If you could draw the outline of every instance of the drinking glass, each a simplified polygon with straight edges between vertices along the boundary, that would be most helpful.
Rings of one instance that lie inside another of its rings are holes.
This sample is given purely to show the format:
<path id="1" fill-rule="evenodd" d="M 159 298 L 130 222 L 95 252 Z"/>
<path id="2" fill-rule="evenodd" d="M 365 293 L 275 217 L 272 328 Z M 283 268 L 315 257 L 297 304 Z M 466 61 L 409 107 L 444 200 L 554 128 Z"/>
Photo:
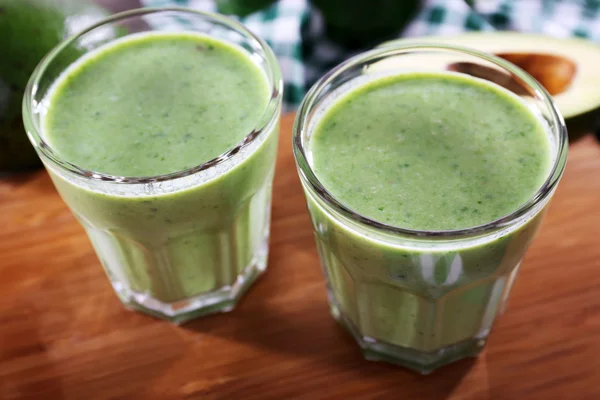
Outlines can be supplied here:
<path id="1" fill-rule="evenodd" d="M 453 361 L 478 354 L 484 346 L 495 319 L 503 311 L 526 250 L 532 241 L 563 172 L 566 161 L 568 144 L 566 128 L 549 94 L 528 74 L 511 63 L 494 56 L 466 48 L 432 44 L 394 44 L 361 54 L 337 66 L 313 86 L 300 106 L 294 126 L 293 149 L 312 222 L 318 251 L 327 286 L 331 313 L 355 338 L 367 359 L 388 361 L 425 373 Z M 407 229 L 378 222 L 349 208 L 328 191 L 313 171 L 311 145 L 314 129 L 319 119 L 338 97 L 367 82 L 383 77 L 414 71 L 446 71 L 474 75 L 501 85 L 519 95 L 539 118 L 541 124 L 545 126 L 551 150 L 552 166 L 542 187 L 523 205 L 509 214 L 494 221 L 465 229 L 438 231 L 423 231 Z"/>
<path id="2" fill-rule="evenodd" d="M 135 10 L 115 15 L 83 31 L 60 44 L 43 59 L 31 77 L 25 93 L 23 109 L 25 127 L 31 141 L 61 196 L 85 229 L 117 295 L 126 306 L 174 322 L 181 322 L 209 313 L 231 310 L 243 294 L 266 268 L 270 220 L 271 191 L 276 154 L 282 93 L 282 82 L 276 58 L 266 43 L 235 21 L 220 15 L 177 8 Z M 41 121 L 48 107 L 48 94 L 54 82 L 76 60 L 99 47 L 128 36 L 151 31 L 192 32 L 216 38 L 239 47 L 264 73 L 270 89 L 270 99 L 257 123 L 237 145 L 215 158 L 185 170 L 159 176 L 139 177 L 114 176 L 87 170 L 62 158 L 46 140 Z"/>

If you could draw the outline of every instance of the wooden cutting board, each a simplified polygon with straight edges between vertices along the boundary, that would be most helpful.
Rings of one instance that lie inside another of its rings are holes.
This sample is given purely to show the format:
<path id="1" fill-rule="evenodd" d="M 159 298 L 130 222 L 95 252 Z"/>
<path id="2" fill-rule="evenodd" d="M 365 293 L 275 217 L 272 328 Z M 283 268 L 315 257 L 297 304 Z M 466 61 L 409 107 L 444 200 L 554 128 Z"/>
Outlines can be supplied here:
<path id="1" fill-rule="evenodd" d="M 45 171 L 0 180 L 0 399 L 370 399 L 600 399 L 600 145 L 589 136 L 572 145 L 567 170 L 539 235 L 526 258 L 507 310 L 493 329 L 486 351 L 477 359 L 459 362 L 425 377 L 401 368 L 363 360 L 354 342 L 330 317 L 310 223 L 291 151 L 292 114 L 283 118 L 274 194 L 271 251 L 268 270 L 233 312 L 200 319 L 181 327 L 124 309 L 114 294 L 83 231 L 55 191 Z"/>

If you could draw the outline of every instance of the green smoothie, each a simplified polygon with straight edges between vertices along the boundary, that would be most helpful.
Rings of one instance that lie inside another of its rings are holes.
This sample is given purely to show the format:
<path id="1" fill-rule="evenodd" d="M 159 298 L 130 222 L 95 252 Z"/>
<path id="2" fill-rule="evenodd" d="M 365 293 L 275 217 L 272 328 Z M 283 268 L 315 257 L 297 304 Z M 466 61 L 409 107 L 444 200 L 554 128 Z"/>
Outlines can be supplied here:
<path id="1" fill-rule="evenodd" d="M 64 160 L 91 171 L 123 177 L 154 177 L 194 168 L 234 148 L 260 123 L 270 98 L 267 76 L 242 48 L 213 38 L 191 33 L 144 33 L 118 40 L 89 53 L 66 70 L 46 96 L 47 108 L 43 124 L 43 136 L 50 147 Z M 182 309 L 199 306 L 203 312 L 230 307 L 238 294 L 265 268 L 271 188 L 277 141 L 276 127 L 272 122 L 267 131 L 225 163 L 179 179 L 133 185 L 98 187 L 46 165 L 60 193 L 84 226 L 115 288 L 124 302 L 134 307 L 166 314 L 167 318 L 178 319 Z"/>
<path id="2" fill-rule="evenodd" d="M 57 83 L 48 100 L 50 105 L 45 121 L 46 141 L 66 160 L 89 170 L 120 176 L 156 176 L 184 170 L 199 165 L 216 157 L 238 144 L 256 125 L 269 100 L 268 84 L 261 70 L 239 49 L 211 38 L 188 34 L 147 34 L 122 41 L 89 55 L 70 69 Z"/>
<path id="3" fill-rule="evenodd" d="M 372 220 L 395 227 L 419 231 L 450 231 L 482 225 L 510 214 L 529 200 L 545 181 L 551 168 L 551 145 L 546 128 L 524 101 L 499 86 L 469 76 L 450 73 L 411 73 L 374 79 L 350 89 L 317 112 L 308 148 L 308 160 L 317 178 L 333 197 L 352 211 Z M 328 283 L 333 314 L 351 330 L 369 357 L 397 362 L 425 372 L 454 359 L 477 353 L 482 348 L 496 314 L 507 296 L 521 260 L 541 220 L 541 212 L 509 229 L 488 237 L 459 240 L 424 239 L 376 234 L 333 211 L 311 191 L 307 190 L 308 203 L 316 233 L 317 244 Z"/>
<path id="4" fill-rule="evenodd" d="M 472 227 L 493 221 L 510 213 L 526 202 L 543 183 L 551 166 L 549 142 L 544 128 L 523 102 L 498 86 L 457 75 L 406 74 L 378 80 L 353 91 L 337 101 L 321 119 L 312 139 L 313 169 L 324 186 L 343 203 L 358 213 L 389 225 L 416 230 L 452 230 Z"/>

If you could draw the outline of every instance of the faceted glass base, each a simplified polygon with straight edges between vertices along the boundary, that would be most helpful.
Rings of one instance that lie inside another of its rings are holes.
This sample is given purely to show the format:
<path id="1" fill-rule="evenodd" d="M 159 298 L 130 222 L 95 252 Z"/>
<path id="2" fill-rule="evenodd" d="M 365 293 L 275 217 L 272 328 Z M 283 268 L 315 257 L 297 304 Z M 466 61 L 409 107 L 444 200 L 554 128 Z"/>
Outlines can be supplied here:
<path id="1" fill-rule="evenodd" d="M 266 270 L 268 254 L 268 239 L 257 253 L 251 263 L 242 270 L 234 283 L 216 290 L 183 300 L 171 303 L 165 303 L 152 298 L 146 294 L 130 290 L 117 280 L 112 282 L 114 288 L 121 301 L 127 308 L 145 313 L 158 318 L 167 320 L 173 323 L 180 324 L 202 316 L 222 312 L 229 312 L 234 308 L 243 295 L 260 275 Z"/>
<path id="2" fill-rule="evenodd" d="M 445 365 L 464 358 L 473 357 L 477 356 L 482 350 L 485 345 L 487 338 L 475 338 L 466 340 L 437 350 L 433 352 L 423 352 L 408 348 L 391 344 L 366 336 L 362 336 L 357 328 L 349 318 L 343 314 L 333 298 L 330 295 L 330 307 L 332 316 L 352 335 L 359 345 L 366 360 L 387 362 L 411 369 L 422 374 L 428 374 L 436 369 Z"/>

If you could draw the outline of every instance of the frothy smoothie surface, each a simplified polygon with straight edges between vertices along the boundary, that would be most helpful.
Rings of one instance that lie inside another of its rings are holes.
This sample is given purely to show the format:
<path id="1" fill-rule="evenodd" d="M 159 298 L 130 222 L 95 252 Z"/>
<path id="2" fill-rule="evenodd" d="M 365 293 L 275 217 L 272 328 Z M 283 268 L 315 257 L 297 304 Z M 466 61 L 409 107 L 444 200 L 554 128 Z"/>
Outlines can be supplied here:
<path id="1" fill-rule="evenodd" d="M 407 73 L 374 80 L 344 94 L 321 116 L 314 129 L 309 149 L 315 174 L 334 197 L 353 210 L 372 219 L 397 227 L 420 230 L 451 230 L 472 227 L 493 221 L 512 212 L 525 203 L 543 184 L 551 167 L 550 143 L 544 126 L 525 103 L 498 86 L 475 78 L 449 73 Z"/>
<path id="2" fill-rule="evenodd" d="M 138 35 L 112 43 L 84 58 L 69 68 L 55 84 L 48 98 L 49 107 L 44 122 L 44 137 L 61 157 L 79 166 L 93 171 L 123 176 L 153 176 L 184 170 L 210 160 L 234 147 L 255 127 L 269 100 L 269 90 L 266 78 L 257 65 L 237 47 L 215 39 L 191 33 L 150 33 Z"/>

